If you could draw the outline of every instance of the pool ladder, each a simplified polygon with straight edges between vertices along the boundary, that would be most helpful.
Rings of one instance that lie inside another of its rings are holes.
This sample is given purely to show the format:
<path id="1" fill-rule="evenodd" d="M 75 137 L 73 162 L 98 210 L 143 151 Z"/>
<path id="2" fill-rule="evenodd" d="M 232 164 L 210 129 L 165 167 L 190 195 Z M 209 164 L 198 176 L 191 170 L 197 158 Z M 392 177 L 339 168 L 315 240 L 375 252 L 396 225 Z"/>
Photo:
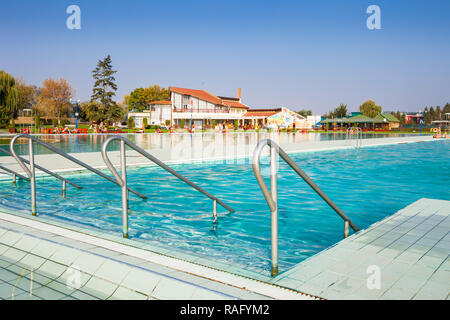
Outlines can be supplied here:
<path id="1" fill-rule="evenodd" d="M 355 131 L 356 129 L 357 135 L 356 139 L 356 144 L 355 148 L 361 148 L 362 144 L 362 129 L 359 127 L 350 127 L 347 129 L 346 136 L 346 142 L 347 140 L 350 146 L 351 146 L 353 138 L 353 131 Z"/>
<path id="2" fill-rule="evenodd" d="M 278 214 L 277 179 L 277 164 L 278 154 L 318 195 L 344 220 L 344 238 L 348 237 L 349 233 L 349 227 L 351 227 L 355 232 L 359 230 L 354 224 L 336 205 L 284 151 L 271 139 L 263 139 L 257 145 L 253 157 L 253 170 L 257 181 L 269 206 L 271 213 L 271 272 L 272 276 L 278 275 Z M 270 146 L 270 192 L 261 172 L 260 162 L 261 153 L 265 146 Z"/>
<path id="3" fill-rule="evenodd" d="M 10 143 L 10 152 L 0 148 L 1 151 L 14 157 L 15 159 L 27 175 L 31 184 L 31 201 L 32 215 L 37 216 L 36 201 L 36 194 L 35 171 L 36 168 L 62 181 L 63 182 L 62 191 L 62 195 L 66 196 L 66 185 L 67 183 L 79 189 L 82 189 L 82 187 L 65 178 L 34 163 L 34 151 L 33 142 L 37 143 L 50 150 L 92 172 L 116 184 L 118 183 L 115 180 L 98 170 L 75 158 L 60 150 L 33 136 L 26 134 L 20 134 L 13 137 Z M 17 155 L 14 146 L 16 142 L 19 138 L 28 139 L 29 155 L 29 161 Z M 146 197 L 135 190 L 129 189 L 132 192 L 141 198 L 146 199 Z M 24 164 L 29 164 L 29 168 Z"/>
<path id="4" fill-rule="evenodd" d="M 104 161 L 116 179 L 118 184 L 122 189 L 122 201 L 123 235 L 126 239 L 128 236 L 128 199 L 127 184 L 126 161 L 126 145 L 165 170 L 192 187 L 206 196 L 210 198 L 213 202 L 213 225 L 216 226 L 217 222 L 217 204 L 219 204 L 230 212 L 234 212 L 234 210 L 222 201 L 188 179 L 169 167 L 161 161 L 127 139 L 121 136 L 111 136 L 103 143 L 101 152 Z M 120 140 L 120 161 L 121 173 L 120 176 L 109 158 L 107 152 L 108 145 L 115 140 Z"/>
<path id="5" fill-rule="evenodd" d="M 126 157 L 125 144 L 181 180 L 208 197 L 213 200 L 213 222 L 214 228 L 217 224 L 217 204 L 219 204 L 230 212 L 234 212 L 234 210 L 219 199 L 166 165 L 161 161 L 127 139 L 120 136 L 112 136 L 105 141 L 102 146 L 102 156 L 107 166 L 113 174 L 116 179 L 115 180 L 107 175 L 64 152 L 33 136 L 26 134 L 20 134 L 13 137 L 10 143 L 10 152 L 0 147 L 0 151 L 13 157 L 22 168 L 28 177 L 22 175 L 13 170 L 0 166 L 1 169 L 13 175 L 13 182 L 15 183 L 17 177 L 31 182 L 31 201 L 32 215 L 37 216 L 36 201 L 35 169 L 38 169 L 64 182 L 62 195 L 66 196 L 66 183 L 82 190 L 82 187 L 63 177 L 41 166 L 34 163 L 34 150 L 33 143 L 37 143 L 49 150 L 67 159 L 115 184 L 121 186 L 122 192 L 123 237 L 128 239 L 128 193 L 131 192 L 143 199 L 147 199 L 147 197 L 127 186 L 126 163 Z M 117 172 L 110 160 L 107 154 L 107 147 L 112 140 L 120 140 L 121 177 Z M 14 147 L 16 142 L 19 138 L 28 139 L 29 156 L 29 160 L 19 156 L 16 152 Z"/>

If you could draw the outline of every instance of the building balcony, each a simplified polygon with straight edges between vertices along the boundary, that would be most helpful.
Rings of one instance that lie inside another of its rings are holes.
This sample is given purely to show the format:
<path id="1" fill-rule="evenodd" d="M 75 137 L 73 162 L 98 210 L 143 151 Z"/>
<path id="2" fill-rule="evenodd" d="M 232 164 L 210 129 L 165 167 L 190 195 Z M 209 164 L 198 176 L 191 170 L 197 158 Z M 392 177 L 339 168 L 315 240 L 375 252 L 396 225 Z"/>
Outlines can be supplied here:
<path id="1" fill-rule="evenodd" d="M 191 112 L 191 108 L 174 108 L 173 111 L 175 113 L 217 113 L 230 113 L 230 111 L 226 109 L 205 109 L 193 108 Z"/>

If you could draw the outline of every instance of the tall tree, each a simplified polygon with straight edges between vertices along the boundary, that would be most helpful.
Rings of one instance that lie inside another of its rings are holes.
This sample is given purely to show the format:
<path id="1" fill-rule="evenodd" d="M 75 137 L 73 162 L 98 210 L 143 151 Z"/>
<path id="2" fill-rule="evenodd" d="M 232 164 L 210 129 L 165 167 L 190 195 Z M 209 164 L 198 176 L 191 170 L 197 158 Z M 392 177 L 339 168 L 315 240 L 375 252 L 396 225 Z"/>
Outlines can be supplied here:
<path id="1" fill-rule="evenodd" d="M 155 101 L 164 100 L 170 100 L 170 92 L 169 90 L 158 85 L 154 85 L 146 88 L 137 88 L 131 92 L 127 99 L 127 103 L 130 110 L 134 110 L 138 112 L 141 112 L 147 108 L 151 102 Z"/>
<path id="2" fill-rule="evenodd" d="M 61 119 L 67 116 L 71 106 L 70 99 L 73 95 L 74 91 L 69 82 L 62 78 L 55 80 L 50 78 L 45 80 L 44 79 L 42 86 L 40 90 L 40 94 L 37 99 L 39 113 L 52 117 L 56 117 L 58 121 L 58 124 L 61 124 Z"/>
<path id="3" fill-rule="evenodd" d="M 382 110 L 381 106 L 377 105 L 376 104 L 373 100 L 369 100 L 360 105 L 359 108 L 360 112 L 364 115 L 368 117 L 373 118 L 375 117 L 382 112 Z"/>
<path id="4" fill-rule="evenodd" d="M 15 79 L 9 74 L 1 70 L 0 71 L 0 127 L 4 127 L 8 126 L 10 122 L 15 116 L 17 112 L 19 103 L 19 97 L 17 89 L 15 86 Z"/>
<path id="5" fill-rule="evenodd" d="M 109 54 L 105 59 L 98 61 L 96 68 L 92 71 L 93 77 L 95 81 L 90 103 L 84 106 L 84 111 L 89 120 L 96 123 L 104 122 L 108 122 L 119 120 L 123 117 L 123 112 L 120 106 L 112 99 L 115 95 L 117 88 L 114 75 L 117 71 L 113 70 L 111 58 Z"/>

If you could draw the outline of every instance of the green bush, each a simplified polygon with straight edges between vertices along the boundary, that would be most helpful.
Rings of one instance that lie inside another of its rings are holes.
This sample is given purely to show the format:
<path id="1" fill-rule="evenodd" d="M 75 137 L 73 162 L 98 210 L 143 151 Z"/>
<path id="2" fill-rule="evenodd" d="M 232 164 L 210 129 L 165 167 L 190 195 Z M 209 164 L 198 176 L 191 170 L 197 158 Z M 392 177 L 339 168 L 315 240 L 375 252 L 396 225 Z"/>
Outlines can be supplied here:
<path id="1" fill-rule="evenodd" d="M 35 126 L 36 128 L 40 128 L 41 124 L 40 117 L 37 113 L 35 116 Z"/>
<path id="2" fill-rule="evenodd" d="M 144 128 L 147 128 L 148 124 L 148 119 L 145 117 L 144 116 L 143 123 Z"/>
<path id="3" fill-rule="evenodd" d="M 135 124 L 134 119 L 135 118 L 131 117 L 127 119 L 127 126 L 130 130 L 131 129 L 135 128 Z"/>
<path id="4" fill-rule="evenodd" d="M 10 129 L 15 128 L 15 122 L 13 118 L 10 123 L 10 128 L 12 128 Z"/>
<path id="5" fill-rule="evenodd" d="M 165 120 L 165 124 L 166 126 L 170 126 L 170 120 Z"/>
<path id="6" fill-rule="evenodd" d="M 212 123 L 212 127 L 215 128 L 216 126 L 216 120 L 213 120 Z"/>
<path id="7" fill-rule="evenodd" d="M 184 128 L 185 123 L 184 120 L 185 119 L 181 119 L 180 123 L 180 127 L 183 128 Z"/>
<path id="8" fill-rule="evenodd" d="M 238 120 L 235 120 L 234 123 L 234 130 L 237 130 L 238 128 Z"/>

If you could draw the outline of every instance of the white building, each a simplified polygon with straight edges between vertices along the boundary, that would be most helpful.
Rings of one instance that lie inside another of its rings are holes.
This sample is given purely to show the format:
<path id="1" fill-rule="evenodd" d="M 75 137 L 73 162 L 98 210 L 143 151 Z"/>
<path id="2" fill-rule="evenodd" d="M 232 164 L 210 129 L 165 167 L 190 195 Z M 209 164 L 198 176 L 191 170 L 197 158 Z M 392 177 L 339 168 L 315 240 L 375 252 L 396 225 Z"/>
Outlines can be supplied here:
<path id="1" fill-rule="evenodd" d="M 311 128 L 306 118 L 284 107 L 273 109 L 255 109 L 249 110 L 248 106 L 242 103 L 241 90 L 239 87 L 237 97 L 230 97 L 216 96 L 203 90 L 190 89 L 174 87 L 169 87 L 171 100 L 165 101 L 156 101 L 151 103 L 148 110 L 141 112 L 130 112 L 127 117 L 133 117 L 135 121 L 135 126 L 140 129 L 143 125 L 143 119 L 147 118 L 147 125 L 163 125 L 188 128 L 191 127 L 191 122 L 197 128 L 211 127 L 215 124 L 233 124 L 237 121 L 239 126 L 260 126 L 293 127 L 294 122 L 297 129 Z"/>

